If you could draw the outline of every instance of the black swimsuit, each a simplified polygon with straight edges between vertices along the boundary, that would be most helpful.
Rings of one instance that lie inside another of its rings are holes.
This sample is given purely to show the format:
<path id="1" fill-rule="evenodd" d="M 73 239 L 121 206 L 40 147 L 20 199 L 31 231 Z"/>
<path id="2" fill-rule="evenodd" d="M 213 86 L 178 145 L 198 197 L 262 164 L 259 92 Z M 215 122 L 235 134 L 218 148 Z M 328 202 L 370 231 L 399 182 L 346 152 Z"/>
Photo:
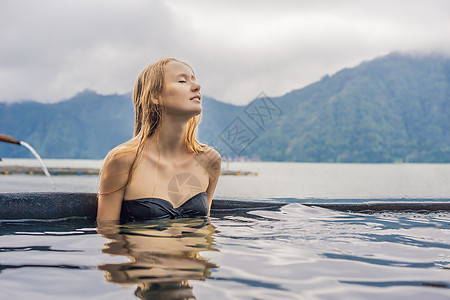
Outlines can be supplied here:
<path id="1" fill-rule="evenodd" d="M 180 206 L 175 209 L 169 201 L 158 198 L 144 198 L 133 200 L 122 201 L 121 217 L 122 222 L 138 221 L 162 219 L 186 218 L 194 217 L 207 216 L 209 211 L 207 195 L 206 192 L 202 192 L 197 194 L 189 199 Z"/>

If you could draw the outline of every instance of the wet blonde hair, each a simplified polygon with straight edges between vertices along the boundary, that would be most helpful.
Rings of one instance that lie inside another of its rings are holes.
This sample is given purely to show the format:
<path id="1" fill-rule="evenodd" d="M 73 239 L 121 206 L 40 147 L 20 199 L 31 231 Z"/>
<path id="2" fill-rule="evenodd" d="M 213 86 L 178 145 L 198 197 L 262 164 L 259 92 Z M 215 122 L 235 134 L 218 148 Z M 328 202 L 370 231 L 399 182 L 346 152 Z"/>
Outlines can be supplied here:
<path id="1" fill-rule="evenodd" d="M 186 63 L 174 58 L 164 58 L 146 67 L 138 76 L 132 96 L 135 110 L 135 122 L 133 138 L 126 142 L 118 146 L 108 154 L 104 161 L 100 177 L 102 176 L 104 168 L 109 162 L 122 154 L 131 153 L 135 153 L 134 159 L 129 170 L 126 184 L 117 190 L 118 191 L 127 187 L 131 180 L 132 174 L 140 159 L 145 143 L 146 139 L 156 134 L 156 140 L 158 143 L 159 128 L 166 115 L 166 110 L 164 104 L 159 101 L 161 95 L 165 84 L 166 72 L 166 67 L 167 63 L 174 61 L 184 64 L 194 72 L 191 66 Z M 187 150 L 192 153 L 198 154 L 211 149 L 208 145 L 199 143 L 196 137 L 197 133 L 198 125 L 201 119 L 201 113 L 189 119 L 185 133 L 185 145 Z M 102 194 L 106 194 L 115 192 L 115 191 L 107 192 Z"/>

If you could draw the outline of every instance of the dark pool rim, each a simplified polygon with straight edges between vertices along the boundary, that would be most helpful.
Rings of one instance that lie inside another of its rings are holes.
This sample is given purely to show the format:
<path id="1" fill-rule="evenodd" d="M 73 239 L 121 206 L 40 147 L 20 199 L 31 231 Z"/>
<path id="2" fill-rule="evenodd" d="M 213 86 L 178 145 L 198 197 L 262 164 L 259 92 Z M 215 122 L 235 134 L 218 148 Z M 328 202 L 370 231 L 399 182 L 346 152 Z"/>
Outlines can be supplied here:
<path id="1" fill-rule="evenodd" d="M 97 209 L 97 195 L 93 193 L 42 192 L 35 193 L 31 192 L 24 192 L 20 193 L 0 193 L 0 220 L 37 219 L 57 219 L 69 217 L 84 217 L 95 218 Z M 423 212 L 450 211 L 450 199 L 437 199 L 439 200 L 425 199 L 421 200 L 415 199 L 402 199 L 398 201 L 377 200 L 371 199 L 356 201 L 351 199 L 346 203 L 346 199 L 341 199 L 338 204 L 335 200 L 323 199 L 319 201 L 315 198 L 314 201 L 303 200 L 296 202 L 303 205 L 320 207 L 339 211 L 360 212 L 401 211 Z M 211 212 L 211 216 L 227 214 L 232 215 L 236 213 L 254 210 L 269 209 L 277 209 L 294 201 L 266 200 L 217 199 L 213 201 Z"/>

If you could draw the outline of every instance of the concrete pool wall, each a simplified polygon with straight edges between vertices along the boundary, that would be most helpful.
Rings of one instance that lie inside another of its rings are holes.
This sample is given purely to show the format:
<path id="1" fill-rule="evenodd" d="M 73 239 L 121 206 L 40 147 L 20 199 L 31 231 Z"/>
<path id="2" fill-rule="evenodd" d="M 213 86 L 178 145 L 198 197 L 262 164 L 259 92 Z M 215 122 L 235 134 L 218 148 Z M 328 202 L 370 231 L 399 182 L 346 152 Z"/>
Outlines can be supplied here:
<path id="1" fill-rule="evenodd" d="M 86 217 L 95 218 L 97 207 L 97 195 L 94 193 L 71 193 L 57 192 L 35 193 L 26 192 L 28 193 L 0 193 L 0 220 L 6 220 L 29 219 L 55 219 L 69 217 Z M 366 200 L 339 200 L 337 204 L 335 199 L 331 201 L 326 199 L 318 201 L 315 199 L 314 203 L 308 203 L 307 200 L 298 203 L 309 206 L 314 206 L 342 211 L 351 211 L 355 212 L 372 211 L 450 211 L 450 202 L 448 199 L 430 200 L 425 199 L 422 201 L 415 199 L 412 201 L 394 201 L 382 200 L 378 201 Z M 231 214 L 253 210 L 266 209 L 276 209 L 294 201 L 276 201 L 233 200 L 219 199 L 213 201 L 211 212 L 212 216 L 216 215 Z"/>

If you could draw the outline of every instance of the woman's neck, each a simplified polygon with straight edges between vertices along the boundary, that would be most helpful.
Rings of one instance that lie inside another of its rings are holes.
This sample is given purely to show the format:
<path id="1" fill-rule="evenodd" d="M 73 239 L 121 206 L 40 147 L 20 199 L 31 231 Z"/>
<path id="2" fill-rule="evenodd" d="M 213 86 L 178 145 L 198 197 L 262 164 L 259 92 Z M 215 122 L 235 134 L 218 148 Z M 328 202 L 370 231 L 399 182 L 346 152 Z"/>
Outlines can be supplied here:
<path id="1" fill-rule="evenodd" d="M 179 157 L 186 154 L 187 150 L 185 144 L 185 133 L 187 126 L 187 121 L 184 119 L 177 119 L 167 116 L 161 124 L 157 131 L 151 138 L 152 142 L 151 145 L 160 148 L 155 150 L 159 150 L 161 157 L 170 159 Z"/>

